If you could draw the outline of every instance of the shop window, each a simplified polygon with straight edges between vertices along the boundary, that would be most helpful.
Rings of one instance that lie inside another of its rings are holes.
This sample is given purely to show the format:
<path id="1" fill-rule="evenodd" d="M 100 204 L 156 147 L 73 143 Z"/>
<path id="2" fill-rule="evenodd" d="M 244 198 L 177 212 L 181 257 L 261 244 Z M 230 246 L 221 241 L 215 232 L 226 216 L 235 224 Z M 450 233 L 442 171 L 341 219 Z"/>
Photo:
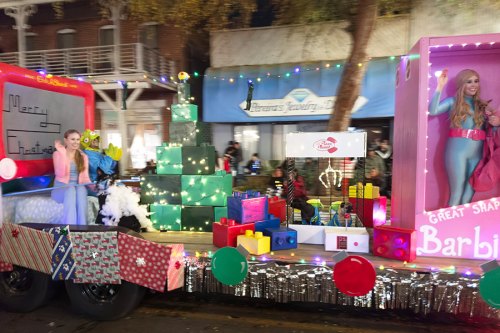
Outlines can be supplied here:
<path id="1" fill-rule="evenodd" d="M 248 161 L 254 153 L 259 153 L 258 149 L 260 136 L 259 135 L 259 130 L 258 125 L 243 125 L 239 126 L 234 126 L 234 137 L 236 141 L 240 142 L 240 147 L 242 151 L 243 161 L 244 162 Z"/>

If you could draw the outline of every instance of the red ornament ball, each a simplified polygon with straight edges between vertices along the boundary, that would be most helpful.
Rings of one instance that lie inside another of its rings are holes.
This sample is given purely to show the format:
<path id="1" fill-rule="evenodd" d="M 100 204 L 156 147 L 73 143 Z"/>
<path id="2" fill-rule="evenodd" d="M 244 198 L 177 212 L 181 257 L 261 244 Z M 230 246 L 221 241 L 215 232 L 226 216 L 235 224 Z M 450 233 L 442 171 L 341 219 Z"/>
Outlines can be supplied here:
<path id="1" fill-rule="evenodd" d="M 351 255 L 339 262 L 334 266 L 333 279 L 337 288 L 343 293 L 349 296 L 362 296 L 367 294 L 374 288 L 376 280 L 376 272 L 370 261 L 361 256 Z"/>

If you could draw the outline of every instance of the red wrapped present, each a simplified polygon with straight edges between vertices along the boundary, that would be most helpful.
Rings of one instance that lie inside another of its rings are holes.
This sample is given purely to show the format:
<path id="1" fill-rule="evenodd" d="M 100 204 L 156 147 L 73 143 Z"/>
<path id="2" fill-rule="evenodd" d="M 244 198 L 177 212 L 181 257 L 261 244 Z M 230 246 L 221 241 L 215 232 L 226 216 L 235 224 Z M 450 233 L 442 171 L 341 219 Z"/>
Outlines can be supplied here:
<path id="1" fill-rule="evenodd" d="M 183 287 L 184 285 L 184 270 L 185 266 L 184 259 L 184 244 L 170 244 L 168 246 L 170 250 L 170 258 L 168 268 L 168 277 L 167 279 L 168 283 L 167 287 L 168 291 Z"/>
<path id="2" fill-rule="evenodd" d="M 3 223 L 3 230 L 0 245 L 0 260 L 20 266 L 35 270 L 50 275 L 52 270 L 51 264 L 52 260 L 53 236 L 46 232 L 9 223 Z"/>
<path id="3" fill-rule="evenodd" d="M 5 272 L 14 270 L 13 269 L 13 265 L 9 263 L 5 262 L 4 262 L 0 260 L 0 272 Z M 2 228 L 0 228 L 0 244 L 1 246 L 1 242 Z"/>
<path id="4" fill-rule="evenodd" d="M 213 244 L 220 248 L 228 246 L 236 247 L 237 240 L 237 236 L 245 234 L 245 230 L 250 230 L 255 231 L 255 223 L 240 224 L 236 223 L 234 219 L 228 219 L 223 217 L 219 222 L 213 222 Z"/>
<path id="5" fill-rule="evenodd" d="M 287 200 L 276 197 L 272 197 L 268 199 L 268 213 L 271 214 L 280 219 L 280 223 L 286 221 L 286 212 L 287 214 L 286 205 L 286 201 Z"/>
<path id="6" fill-rule="evenodd" d="M 156 243 L 125 234 L 119 232 L 118 240 L 120 267 L 120 275 L 122 279 L 160 292 L 164 292 L 172 249 L 166 245 Z"/>
<path id="7" fill-rule="evenodd" d="M 116 232 L 76 232 L 72 234 L 74 260 L 76 269 L 74 283 L 95 283 L 120 284 L 121 282 L 119 271 L 120 271 L 118 251 L 118 241 Z"/>

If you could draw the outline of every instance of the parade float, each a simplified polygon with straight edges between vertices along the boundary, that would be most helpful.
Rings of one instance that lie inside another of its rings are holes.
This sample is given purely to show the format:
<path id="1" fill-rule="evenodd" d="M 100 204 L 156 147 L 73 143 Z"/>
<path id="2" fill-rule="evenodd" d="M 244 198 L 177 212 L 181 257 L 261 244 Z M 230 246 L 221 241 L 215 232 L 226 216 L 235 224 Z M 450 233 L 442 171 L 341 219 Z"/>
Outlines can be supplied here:
<path id="1" fill-rule="evenodd" d="M 477 192 L 472 201 L 462 206 L 447 207 L 445 201 L 448 191 L 442 157 L 449 126 L 444 116 L 429 117 L 427 113 L 429 101 L 436 82 L 435 72 L 447 68 L 451 76 L 461 68 L 474 67 L 481 75 L 482 95 L 494 98 L 498 85 L 494 79 L 499 73 L 500 34 L 487 35 L 423 38 L 401 60 L 396 79 L 396 112 L 394 142 L 394 165 L 390 221 L 385 216 L 386 200 L 371 184 L 354 184 L 344 199 L 353 206 L 352 216 L 343 210 L 343 225 L 293 223 L 286 206 L 294 199 L 288 192 L 286 200 L 269 198 L 255 191 L 233 192 L 231 175 L 215 170 L 214 148 L 206 136 L 205 124 L 198 121 L 196 106 L 189 103 L 186 75 L 179 77 L 179 103 L 172 106 L 171 140 L 157 149 L 157 175 L 144 175 L 141 180 L 141 203 L 149 205 L 153 225 L 159 232 L 134 233 L 116 226 L 84 226 L 46 225 L 6 218 L 22 207 L 9 207 L 3 204 L 3 231 L 0 245 L 2 302 L 12 310 L 23 311 L 32 310 L 48 300 L 53 279 L 63 279 L 74 306 L 95 318 L 104 320 L 118 318 L 131 311 L 140 301 L 146 288 L 162 292 L 181 287 L 187 292 L 227 294 L 247 298 L 261 298 L 278 302 L 318 302 L 380 310 L 406 310 L 420 314 L 445 313 L 480 318 L 499 319 L 500 295 L 496 287 L 500 273 L 497 263 L 500 231 L 499 184 L 489 192 Z M 292 133 L 287 136 L 287 158 L 291 166 L 294 158 L 315 157 L 330 159 L 351 157 L 362 158 L 366 155 L 366 134 L 361 132 L 347 133 Z M 25 84 L 33 89 L 53 91 L 43 75 L 6 66 L 1 68 L 4 83 L 17 76 L 33 76 L 37 84 Z M 55 253 L 70 246 L 73 250 L 74 274 L 57 274 Z M 4 111 L 2 126 L 5 132 L 6 107 L 11 99 L 2 92 Z M 32 278 L 33 285 L 19 283 L 20 271 Z M 2 170 L 2 177 L 7 180 L 16 176 L 11 167 Z M 324 173 L 343 177 L 342 168 L 334 169 L 329 166 Z M 40 251 L 33 255 L 28 244 L 37 244 Z M 444 95 L 452 95 L 454 87 L 451 83 Z M 4 154 L 16 164 L 20 157 Z M 339 215 L 341 204 L 330 204 Z M 81 84 L 72 80 L 58 79 L 62 83 Z M 64 246 L 54 248 L 54 240 Z M 89 120 L 84 126 L 93 128 Z"/>

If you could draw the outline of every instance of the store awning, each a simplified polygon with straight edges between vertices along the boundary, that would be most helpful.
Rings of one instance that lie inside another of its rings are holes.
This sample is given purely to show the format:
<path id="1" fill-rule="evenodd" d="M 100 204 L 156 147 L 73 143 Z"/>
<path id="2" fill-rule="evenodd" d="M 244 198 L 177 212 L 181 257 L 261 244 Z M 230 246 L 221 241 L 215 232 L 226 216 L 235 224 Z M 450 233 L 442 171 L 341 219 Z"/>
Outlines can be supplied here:
<path id="1" fill-rule="evenodd" d="M 218 68 L 210 68 L 206 71 L 203 84 L 203 121 L 208 122 L 229 122 L 233 123 L 248 122 L 279 122 L 325 120 L 329 119 L 340 79 L 343 71 L 344 62 L 322 62 L 320 63 L 269 65 L 265 66 L 249 66 Z M 351 118 L 359 119 L 393 117 L 394 113 L 395 85 L 396 71 L 398 60 L 392 58 L 374 59 L 370 61 L 362 85 L 361 94 L 357 101 Z M 251 97 L 251 105 L 250 110 L 246 110 L 248 106 L 247 97 Z"/>

